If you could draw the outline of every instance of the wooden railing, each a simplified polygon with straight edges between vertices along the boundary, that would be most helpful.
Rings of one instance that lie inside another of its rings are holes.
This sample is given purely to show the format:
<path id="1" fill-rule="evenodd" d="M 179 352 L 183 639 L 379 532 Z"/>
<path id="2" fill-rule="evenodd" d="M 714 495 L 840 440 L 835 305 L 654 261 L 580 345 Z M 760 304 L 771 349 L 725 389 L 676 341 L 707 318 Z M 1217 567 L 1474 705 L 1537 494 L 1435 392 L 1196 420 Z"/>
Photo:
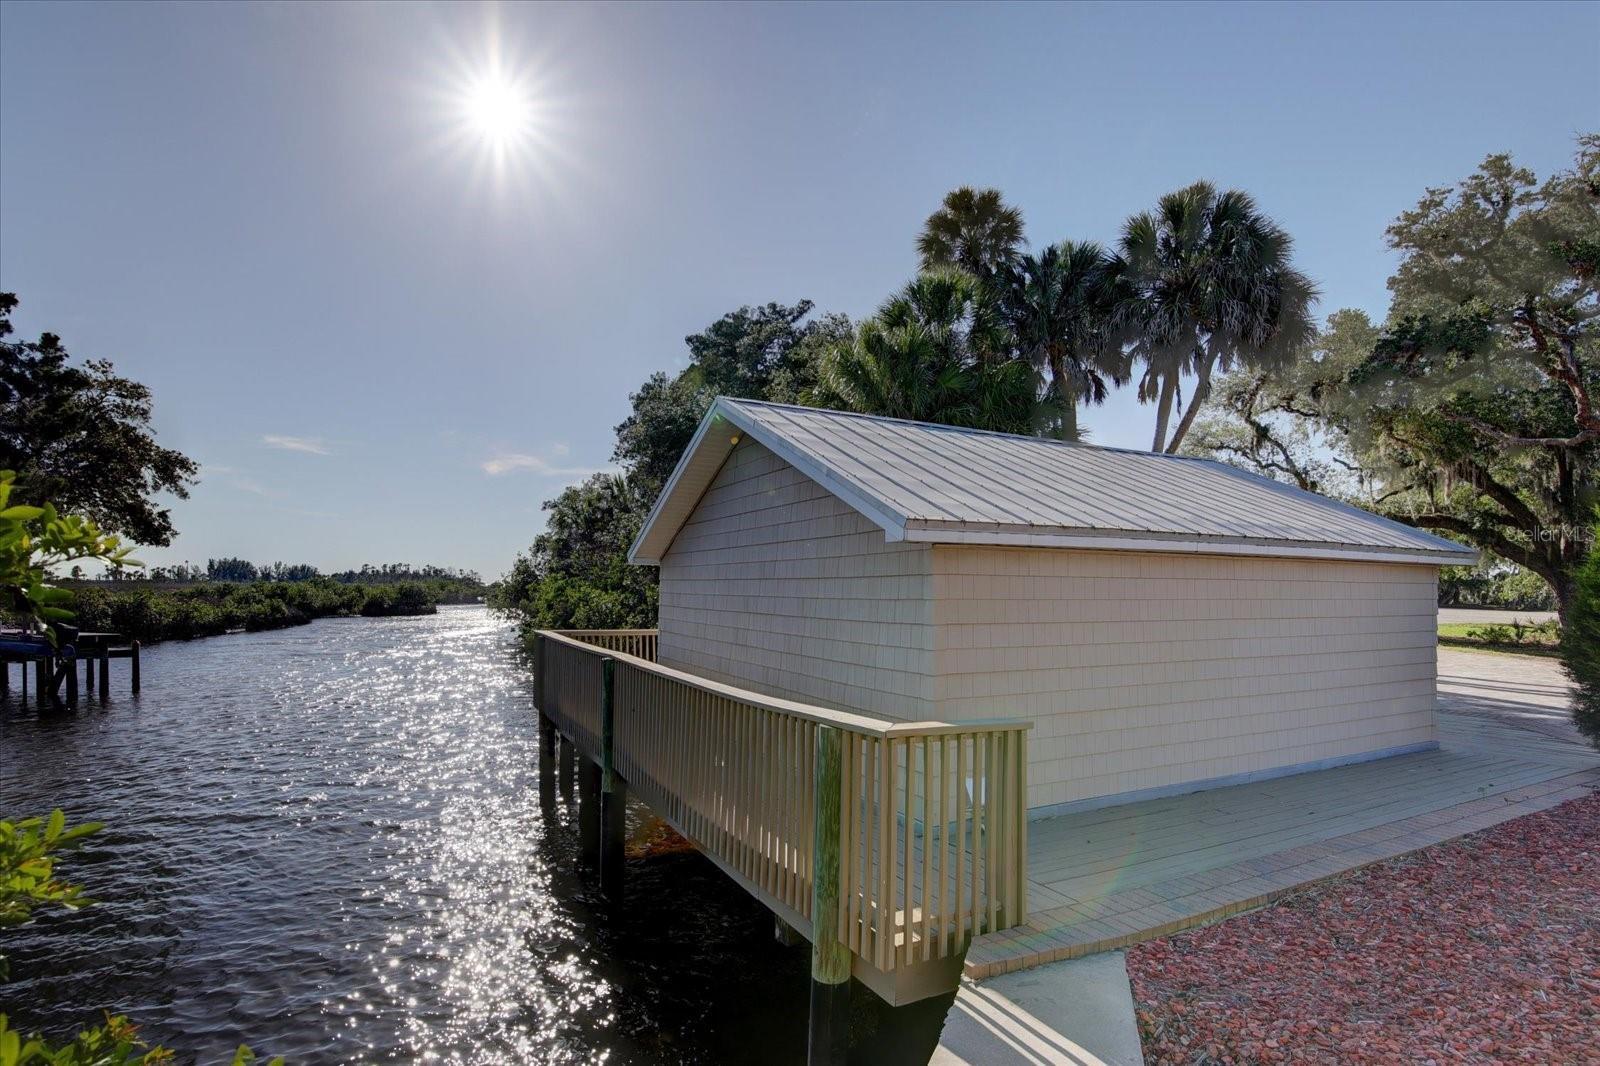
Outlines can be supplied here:
<path id="1" fill-rule="evenodd" d="M 560 630 L 561 634 L 586 644 L 653 662 L 657 660 L 658 631 L 653 629 L 633 630 Z"/>
<path id="2" fill-rule="evenodd" d="M 1026 722 L 895 722 L 761 695 L 672 669 L 615 649 L 619 635 L 654 651 L 653 635 L 544 632 L 538 636 L 539 706 L 584 751 L 601 735 L 602 673 L 612 672 L 613 761 L 617 772 L 641 798 L 785 920 L 814 941 L 814 878 L 837 876 L 833 935 L 857 960 L 882 974 L 961 957 L 971 936 L 1020 924 L 1026 913 Z M 820 840 L 830 847 L 837 836 L 838 869 L 818 869 L 814 854 Z M 818 796 L 820 780 L 838 780 L 838 797 Z M 817 812 L 824 810 L 830 823 L 819 827 Z"/>

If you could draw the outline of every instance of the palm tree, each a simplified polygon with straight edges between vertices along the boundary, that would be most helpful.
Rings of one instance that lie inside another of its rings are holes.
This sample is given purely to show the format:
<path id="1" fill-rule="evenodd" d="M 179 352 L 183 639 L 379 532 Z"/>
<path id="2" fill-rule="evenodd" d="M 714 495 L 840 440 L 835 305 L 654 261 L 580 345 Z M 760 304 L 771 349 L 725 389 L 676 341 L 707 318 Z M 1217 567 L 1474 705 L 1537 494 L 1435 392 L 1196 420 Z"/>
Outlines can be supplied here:
<path id="1" fill-rule="evenodd" d="M 960 269 L 980 278 L 990 278 L 1001 268 L 1015 262 L 1023 242 L 1023 219 L 1020 211 L 1006 204 L 998 190 L 961 186 L 944 196 L 941 207 L 928 217 L 917 242 L 922 271 Z"/>
<path id="2" fill-rule="evenodd" d="M 1100 405 L 1107 398 L 1107 379 L 1119 386 L 1127 380 L 1129 363 L 1114 329 L 1121 277 L 1113 261 L 1097 243 L 1068 241 L 1046 248 L 1039 256 L 1025 255 L 999 272 L 994 283 L 1018 356 L 1050 373 L 1047 400 L 1058 415 L 1053 435 L 1070 440 L 1078 440 L 1077 404 L 1082 401 Z"/>
<path id="3" fill-rule="evenodd" d="M 1036 373 L 1026 363 L 1003 357 L 1007 335 L 984 286 L 970 275 L 952 271 L 920 275 L 881 307 L 876 316 L 861 323 L 851 341 L 832 348 L 824 358 L 813 403 L 838 409 L 1007 432 L 1029 432 L 1033 425 L 1038 386 Z"/>
<path id="4" fill-rule="evenodd" d="M 1121 241 L 1121 260 L 1112 269 L 1127 274 L 1128 288 L 1117 317 L 1133 339 L 1132 353 L 1145 367 L 1139 386 L 1140 400 L 1157 402 L 1157 422 L 1152 450 L 1175 454 L 1211 390 L 1212 375 L 1241 365 L 1262 369 L 1290 358 L 1316 335 L 1309 307 L 1318 297 L 1313 283 L 1290 265 L 1291 237 L 1273 221 L 1260 213 L 1250 195 L 1238 190 L 1219 192 L 1205 181 L 1162 197 L 1157 209 L 1128 219 Z M 1181 380 L 1188 373 L 1197 379 L 1192 397 L 1169 440 L 1167 430 Z"/>

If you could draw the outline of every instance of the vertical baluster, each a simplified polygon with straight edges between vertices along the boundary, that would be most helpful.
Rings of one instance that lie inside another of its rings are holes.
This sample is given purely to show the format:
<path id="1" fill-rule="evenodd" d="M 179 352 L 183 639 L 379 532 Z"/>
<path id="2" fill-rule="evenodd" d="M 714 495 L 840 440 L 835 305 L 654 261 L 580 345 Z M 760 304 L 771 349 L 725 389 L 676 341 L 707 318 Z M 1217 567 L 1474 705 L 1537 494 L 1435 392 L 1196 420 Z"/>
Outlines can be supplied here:
<path id="1" fill-rule="evenodd" d="M 980 896 L 980 878 L 982 871 L 982 835 L 988 827 L 982 825 L 984 804 L 987 797 L 986 782 L 982 777 L 982 747 L 984 734 L 974 733 L 972 737 L 972 825 L 970 875 L 970 916 L 972 936 L 978 936 L 983 908 Z"/>
<path id="2" fill-rule="evenodd" d="M 924 737 L 922 741 L 922 859 L 920 904 L 922 916 L 921 929 L 923 962 L 931 958 L 932 907 L 933 896 L 931 880 L 933 843 L 932 820 L 932 792 L 934 782 L 931 753 L 933 737 Z"/>
<path id="3" fill-rule="evenodd" d="M 963 927 L 966 916 L 964 909 L 965 870 L 965 847 L 967 804 L 965 745 L 965 736 L 957 733 L 954 738 L 956 753 L 956 800 L 954 892 L 955 951 L 959 951 L 962 943 Z"/>
<path id="4" fill-rule="evenodd" d="M 988 931 L 993 932 L 998 926 L 999 893 L 1001 872 L 999 868 L 1003 860 L 1006 835 L 1003 804 L 1005 783 L 1001 768 L 999 746 L 1003 733 L 990 733 L 986 743 L 988 757 L 986 762 L 990 796 L 988 807 L 990 828 L 986 841 L 987 848 L 986 865 L 986 888 L 988 907 Z"/>
<path id="5" fill-rule="evenodd" d="M 903 967 L 913 961 L 914 899 L 913 895 L 914 873 L 914 836 L 913 811 L 914 773 L 913 761 L 914 739 L 908 737 L 900 745 L 904 758 L 903 810 L 899 813 L 903 821 L 903 871 L 901 879 L 901 934 L 900 963 Z"/>
<path id="6" fill-rule="evenodd" d="M 893 818 L 894 774 L 893 747 L 889 737 L 879 736 L 878 747 L 880 777 L 876 799 L 879 827 L 877 902 L 877 938 L 875 954 L 880 969 L 890 969 L 893 965 L 894 906 L 893 883 L 895 859 L 895 842 Z"/>

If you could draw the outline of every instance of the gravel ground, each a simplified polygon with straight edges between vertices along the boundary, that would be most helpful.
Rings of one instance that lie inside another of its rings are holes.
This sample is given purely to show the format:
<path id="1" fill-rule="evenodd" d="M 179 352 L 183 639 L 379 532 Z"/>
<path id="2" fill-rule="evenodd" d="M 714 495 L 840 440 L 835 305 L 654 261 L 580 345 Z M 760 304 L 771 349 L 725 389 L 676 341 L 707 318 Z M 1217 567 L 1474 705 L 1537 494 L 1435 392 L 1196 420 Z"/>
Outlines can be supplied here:
<path id="1" fill-rule="evenodd" d="M 1510 1062 L 1600 1064 L 1600 797 L 1598 793 L 1330 881 L 1275 905 L 1198 930 L 1129 948 L 1127 957 L 1146 1059 L 1151 1064 L 1256 1063 L 1260 1062 L 1397 1063 Z"/>

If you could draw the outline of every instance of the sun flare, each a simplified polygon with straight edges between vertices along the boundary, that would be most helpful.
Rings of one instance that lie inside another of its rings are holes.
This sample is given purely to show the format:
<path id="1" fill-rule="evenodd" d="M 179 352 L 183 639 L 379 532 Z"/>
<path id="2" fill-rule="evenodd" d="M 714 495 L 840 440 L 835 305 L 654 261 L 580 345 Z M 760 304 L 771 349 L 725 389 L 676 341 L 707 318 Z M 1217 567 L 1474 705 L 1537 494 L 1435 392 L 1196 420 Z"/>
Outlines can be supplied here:
<path id="1" fill-rule="evenodd" d="M 462 101 L 462 115 L 468 126 L 487 143 L 498 148 L 513 146 L 528 136 L 532 128 L 533 105 L 530 95 L 524 86 L 502 75 L 492 73 L 481 76 L 469 85 Z"/>

